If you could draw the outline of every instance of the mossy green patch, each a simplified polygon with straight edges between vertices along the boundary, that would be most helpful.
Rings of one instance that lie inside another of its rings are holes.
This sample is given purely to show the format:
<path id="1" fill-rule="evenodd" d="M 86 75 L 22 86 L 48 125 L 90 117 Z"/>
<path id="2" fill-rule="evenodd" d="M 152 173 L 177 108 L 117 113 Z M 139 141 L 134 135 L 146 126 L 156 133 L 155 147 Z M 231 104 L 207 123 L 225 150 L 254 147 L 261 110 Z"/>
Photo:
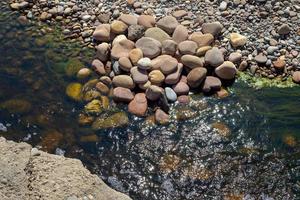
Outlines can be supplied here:
<path id="1" fill-rule="evenodd" d="M 10 99 L 0 104 L 0 108 L 2 109 L 6 109 L 8 112 L 12 113 L 21 114 L 26 113 L 30 111 L 32 106 L 31 103 L 26 100 L 18 99 Z"/>
<path id="2" fill-rule="evenodd" d="M 96 119 L 92 125 L 92 128 L 95 130 L 99 130 L 103 129 L 112 128 L 121 127 L 127 125 L 129 121 L 127 114 L 124 112 L 118 112 L 106 117 L 107 116 L 101 116 Z"/>
<path id="3" fill-rule="evenodd" d="M 67 86 L 66 91 L 67 96 L 76 101 L 80 101 L 82 98 L 82 85 L 79 83 L 71 83 Z"/>
<path id="4" fill-rule="evenodd" d="M 72 77 L 76 76 L 77 72 L 82 68 L 85 67 L 83 63 L 78 59 L 74 58 L 70 59 L 69 59 L 66 66 L 65 71 L 67 76 Z"/>
<path id="5" fill-rule="evenodd" d="M 293 82 L 291 77 L 290 77 L 285 80 L 280 79 L 282 78 L 277 78 L 271 79 L 263 77 L 257 77 L 253 76 L 246 72 L 239 72 L 238 75 L 238 79 L 244 82 L 255 88 L 259 89 L 267 87 L 268 87 L 287 88 L 296 86 L 297 85 Z"/>

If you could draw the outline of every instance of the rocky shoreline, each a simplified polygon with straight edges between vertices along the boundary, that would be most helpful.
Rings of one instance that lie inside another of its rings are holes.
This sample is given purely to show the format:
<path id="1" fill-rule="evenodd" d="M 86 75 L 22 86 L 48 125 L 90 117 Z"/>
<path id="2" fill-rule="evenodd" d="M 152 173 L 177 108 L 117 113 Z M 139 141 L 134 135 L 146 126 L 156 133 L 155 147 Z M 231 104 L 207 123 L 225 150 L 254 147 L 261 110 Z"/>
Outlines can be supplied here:
<path id="1" fill-rule="evenodd" d="M 78 200 L 91 200 L 95 199 L 100 200 L 130 200 L 131 198 L 110 188 L 97 176 L 92 174 L 82 165 L 81 161 L 75 159 L 67 158 L 60 156 L 49 154 L 32 147 L 28 144 L 23 142 L 19 143 L 8 141 L 4 138 L 0 136 L 0 149 L 2 153 L 0 163 L 1 168 L 0 173 L 1 178 L 0 185 L 0 199 L 5 200 L 20 199 L 25 200 L 40 199 L 51 200 L 55 199 Z"/>
<path id="2" fill-rule="evenodd" d="M 201 31 L 203 27 L 203 23 L 218 21 L 223 25 L 220 36 L 217 39 L 221 47 L 225 48 L 228 55 L 236 51 L 242 55 L 242 60 L 247 61 L 247 66 L 242 69 L 246 69 L 254 76 L 260 76 L 272 79 L 276 78 L 284 80 L 293 75 L 295 71 L 299 71 L 299 45 L 300 41 L 299 14 L 300 6 L 298 1 L 279 1 L 275 0 L 269 1 L 261 0 L 243 1 L 245 0 L 225 1 L 179 1 L 175 2 L 162 0 L 145 2 L 133 0 L 110 2 L 112 1 L 96 0 L 85 2 L 77 0 L 65 2 L 63 1 L 22 1 L 10 1 L 10 7 L 14 10 L 19 10 L 22 14 L 20 21 L 42 21 L 49 24 L 58 24 L 61 26 L 66 38 L 75 38 L 82 41 L 84 46 L 88 46 L 92 48 L 94 46 L 92 34 L 96 27 L 100 24 L 110 23 L 119 18 L 121 14 L 146 15 L 155 16 L 155 21 L 159 21 L 164 16 L 172 15 L 176 17 L 181 25 L 185 26 L 190 31 L 188 33 Z M 229 35 L 234 32 L 238 32 L 248 38 L 248 41 L 244 48 L 237 50 L 229 43 Z M 294 80 L 299 81 L 299 72 L 294 76 Z"/>
<path id="3" fill-rule="evenodd" d="M 66 93 L 72 100 L 87 102 L 84 108 L 84 112 L 79 117 L 79 123 L 83 125 L 91 125 L 95 130 L 112 127 L 121 126 L 128 123 L 128 118 L 125 113 L 114 113 L 108 117 L 98 116 L 110 107 L 110 97 L 116 102 L 128 103 L 128 111 L 138 116 L 147 116 L 149 105 L 154 113 L 154 121 L 159 124 L 167 124 L 170 120 L 169 111 L 170 103 L 188 104 L 190 101 L 189 92 L 211 94 L 216 93 L 220 98 L 228 95 L 226 89 L 234 80 L 238 71 L 246 71 L 254 77 L 264 77 L 284 81 L 291 79 L 296 83 L 300 83 L 299 50 L 300 37 L 299 20 L 300 3 L 272 1 L 236 1 L 232 2 L 224 1 L 207 1 L 201 2 L 179 1 L 177 6 L 167 1 L 161 1 L 141 2 L 132 0 L 111 2 L 94 0 L 90 4 L 79 1 L 66 2 L 62 1 L 40 1 L 36 2 L 24 1 L 10 2 L 11 9 L 20 11 L 23 15 L 19 17 L 19 21 L 37 20 L 50 24 L 59 24 L 66 38 L 71 38 L 82 41 L 84 47 L 96 48 L 95 58 L 89 68 L 74 63 L 67 75 L 78 80 L 67 86 Z M 262 30 L 260 26 L 265 26 L 269 31 Z"/>

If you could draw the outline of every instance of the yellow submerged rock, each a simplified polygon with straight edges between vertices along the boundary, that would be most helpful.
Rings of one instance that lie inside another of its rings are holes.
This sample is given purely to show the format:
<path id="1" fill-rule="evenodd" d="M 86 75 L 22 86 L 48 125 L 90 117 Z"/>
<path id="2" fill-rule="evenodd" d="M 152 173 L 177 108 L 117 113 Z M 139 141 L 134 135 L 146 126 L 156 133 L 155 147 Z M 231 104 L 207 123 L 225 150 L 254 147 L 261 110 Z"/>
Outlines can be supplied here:
<path id="1" fill-rule="evenodd" d="M 85 108 L 84 108 L 86 113 L 91 114 L 101 113 L 103 109 L 102 108 L 102 102 L 100 100 L 96 99 L 93 100 L 86 105 L 85 104 Z"/>
<path id="2" fill-rule="evenodd" d="M 81 94 L 82 89 L 82 85 L 79 83 L 71 83 L 67 86 L 66 91 L 66 93 L 68 97 L 76 101 L 80 101 L 82 98 L 82 92 Z"/>
<path id="3" fill-rule="evenodd" d="M 127 125 L 129 121 L 127 114 L 124 112 L 120 112 L 111 115 L 107 117 L 103 116 L 98 117 L 94 122 L 92 125 L 92 128 L 95 130 L 99 130 L 103 129 L 112 128 L 121 127 Z"/>

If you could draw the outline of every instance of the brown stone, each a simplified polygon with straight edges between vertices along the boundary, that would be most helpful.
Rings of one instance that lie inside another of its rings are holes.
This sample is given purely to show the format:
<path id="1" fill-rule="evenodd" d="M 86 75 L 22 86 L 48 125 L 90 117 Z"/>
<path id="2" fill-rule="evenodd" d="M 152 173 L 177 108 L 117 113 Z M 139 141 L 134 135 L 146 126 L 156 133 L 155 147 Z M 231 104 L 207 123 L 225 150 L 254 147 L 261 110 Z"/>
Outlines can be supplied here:
<path id="1" fill-rule="evenodd" d="M 141 49 L 137 48 L 133 49 L 129 52 L 129 58 L 134 66 L 135 65 L 136 65 L 141 58 L 143 58 L 143 53 Z"/>
<path id="2" fill-rule="evenodd" d="M 149 15 L 140 15 L 138 18 L 138 24 L 144 26 L 145 28 L 149 28 L 154 27 L 156 22 L 155 23 L 155 18 L 153 16 Z"/>
<path id="3" fill-rule="evenodd" d="M 161 55 L 151 61 L 152 65 L 152 69 L 159 69 L 166 75 L 170 74 L 176 71 L 178 63 L 178 61 L 174 58 L 168 55 Z"/>
<path id="4" fill-rule="evenodd" d="M 177 20 L 172 16 L 166 16 L 164 17 L 157 22 L 157 26 L 165 31 L 169 34 L 171 35 L 179 24 Z"/>
<path id="5" fill-rule="evenodd" d="M 201 67 L 197 67 L 197 68 L 192 69 L 189 73 L 187 77 L 187 81 L 189 86 L 192 88 L 196 88 L 200 86 L 202 84 L 206 77 L 207 72 L 206 68 Z"/>
<path id="6" fill-rule="evenodd" d="M 152 38 L 146 37 L 144 37 L 140 39 L 135 43 L 136 47 L 142 50 L 143 54 L 145 57 L 149 57 L 151 59 L 156 57 L 161 54 L 161 50 L 162 46 L 160 42 Z"/>
<path id="7" fill-rule="evenodd" d="M 127 39 L 124 39 L 114 44 L 112 49 L 111 52 L 111 57 L 116 60 L 117 60 L 122 57 L 129 57 L 129 52 L 133 49 L 135 45 L 134 42 L 131 41 Z"/>
<path id="8" fill-rule="evenodd" d="M 119 20 L 123 22 L 129 26 L 132 25 L 136 25 L 138 21 L 136 16 L 129 14 L 121 14 L 121 17 L 120 15 Z"/>
<path id="9" fill-rule="evenodd" d="M 182 25 L 178 25 L 174 31 L 173 36 L 172 34 L 172 39 L 178 44 L 188 39 L 188 31 L 186 27 Z"/>
<path id="10" fill-rule="evenodd" d="M 214 40 L 214 36 L 211 34 L 210 33 L 206 34 L 193 33 L 190 37 L 191 40 L 197 43 L 198 47 L 210 46 L 213 42 Z"/>
<path id="11" fill-rule="evenodd" d="M 198 47 L 196 42 L 190 41 L 184 41 L 180 43 L 179 42 L 178 47 L 179 53 L 182 55 L 188 55 L 186 54 L 193 55 L 195 54 Z"/>
<path id="12" fill-rule="evenodd" d="M 139 93 L 135 95 L 134 99 L 130 102 L 128 106 L 128 110 L 129 112 L 138 116 L 144 116 L 147 110 L 148 106 L 147 99 L 146 100 L 146 95 L 143 93 Z"/>
<path id="13" fill-rule="evenodd" d="M 134 98 L 134 97 L 131 91 L 127 88 L 119 87 L 117 87 L 113 89 L 113 100 L 119 102 L 125 102 L 127 103 L 133 100 Z"/>

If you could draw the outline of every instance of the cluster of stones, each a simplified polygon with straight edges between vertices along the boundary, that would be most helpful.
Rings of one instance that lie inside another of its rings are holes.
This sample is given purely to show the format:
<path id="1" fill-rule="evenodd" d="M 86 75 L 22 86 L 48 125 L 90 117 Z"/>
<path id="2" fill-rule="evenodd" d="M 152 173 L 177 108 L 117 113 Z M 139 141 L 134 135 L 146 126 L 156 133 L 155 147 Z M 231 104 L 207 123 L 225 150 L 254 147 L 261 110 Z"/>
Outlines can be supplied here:
<path id="1" fill-rule="evenodd" d="M 148 15 L 142 15 L 138 17 L 128 14 L 122 14 L 119 19 L 115 20 L 110 24 L 102 24 L 97 26 L 93 34 L 93 38 L 98 44 L 96 47 L 96 57 L 91 64 L 93 69 L 100 77 L 96 87 L 99 90 L 103 93 L 107 93 L 112 86 L 112 95 L 114 102 L 128 103 L 128 111 L 138 116 L 145 116 L 149 104 L 157 105 L 155 112 L 155 118 L 157 122 L 166 122 L 169 120 L 168 111 L 168 104 L 173 102 L 188 103 L 189 99 L 188 95 L 191 91 L 196 92 L 212 93 L 221 90 L 222 82 L 233 80 L 237 72 L 236 64 L 243 65 L 241 61 L 241 54 L 237 53 L 231 53 L 227 61 L 225 62 L 224 49 L 219 49 L 214 43 L 216 37 L 220 34 L 223 27 L 219 22 L 205 23 L 202 26 L 202 32 L 195 32 L 190 34 L 186 28 L 178 23 L 177 19 L 173 16 L 165 16 L 156 22 L 155 17 Z M 247 42 L 247 38 L 237 33 L 231 34 L 231 44 L 236 47 L 242 46 Z"/>
<path id="2" fill-rule="evenodd" d="M 141 15 L 153 15 L 160 17 L 171 13 L 175 17 L 186 27 L 190 30 L 201 30 L 201 26 L 204 22 L 211 21 L 220 21 L 224 26 L 222 32 L 225 37 L 219 38 L 220 45 L 226 48 L 229 53 L 236 51 L 231 44 L 228 44 L 227 34 L 238 30 L 248 37 L 248 42 L 245 47 L 237 52 L 243 55 L 243 60 L 247 60 L 247 65 L 243 65 L 239 70 L 247 70 L 254 76 L 262 76 L 271 79 L 276 78 L 285 80 L 291 75 L 296 83 L 298 73 L 294 74 L 294 72 L 299 71 L 299 60 L 300 56 L 299 51 L 300 38 L 299 17 L 300 6 L 293 0 L 290 2 L 282 2 L 273 0 L 269 1 L 262 0 L 256 1 L 248 1 L 242 0 L 230 1 L 226 0 L 222 1 L 180 1 L 176 2 L 170 1 L 143 1 L 132 0 L 111 2 L 104 0 L 95 0 L 84 3 L 80 1 L 50 0 L 30 1 L 12 1 L 10 7 L 14 10 L 18 10 L 22 12 L 24 16 L 20 16 L 20 21 L 24 22 L 28 19 L 33 20 L 37 19 L 50 24 L 57 23 L 61 25 L 63 32 L 67 38 L 75 38 L 83 42 L 83 48 L 89 47 L 93 48 L 92 35 L 94 28 L 101 23 L 110 23 L 124 13 L 135 13 Z"/>

